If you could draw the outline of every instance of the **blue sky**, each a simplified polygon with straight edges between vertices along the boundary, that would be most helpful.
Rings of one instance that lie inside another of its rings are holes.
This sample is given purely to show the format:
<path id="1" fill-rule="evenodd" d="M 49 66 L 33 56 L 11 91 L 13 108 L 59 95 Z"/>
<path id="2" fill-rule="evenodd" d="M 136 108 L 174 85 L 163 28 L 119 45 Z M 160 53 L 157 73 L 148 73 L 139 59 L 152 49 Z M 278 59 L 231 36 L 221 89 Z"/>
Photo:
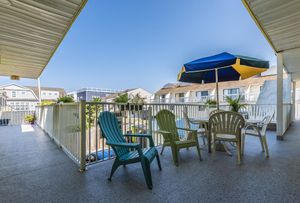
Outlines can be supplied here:
<path id="1" fill-rule="evenodd" d="M 209 0 L 203 1 L 195 0 L 89 0 L 86 6 L 79 16 L 41 76 L 41 86 L 62 87 L 69 91 L 78 89 L 83 87 L 126 88 L 141 87 L 149 91 L 154 92 L 169 82 L 176 82 L 177 74 L 183 64 L 192 60 L 225 51 L 236 54 L 245 55 L 269 60 L 271 64 L 275 64 L 275 56 L 273 51 L 242 4 L 241 0 Z M 37 85 L 35 80 L 22 79 L 16 83 L 23 85 Z M 0 84 L 15 82 L 1 76 Z"/>

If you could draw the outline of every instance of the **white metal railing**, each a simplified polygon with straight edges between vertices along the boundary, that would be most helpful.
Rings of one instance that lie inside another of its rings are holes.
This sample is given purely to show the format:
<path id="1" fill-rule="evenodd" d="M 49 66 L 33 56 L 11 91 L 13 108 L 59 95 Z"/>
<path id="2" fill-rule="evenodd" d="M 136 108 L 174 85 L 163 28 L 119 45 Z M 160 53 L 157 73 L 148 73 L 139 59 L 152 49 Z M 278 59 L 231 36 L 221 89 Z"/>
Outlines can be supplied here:
<path id="1" fill-rule="evenodd" d="M 0 107 L 0 126 L 3 125 L 20 125 L 25 124 L 27 123 L 25 119 L 26 116 L 29 115 L 34 115 L 34 111 L 26 110 L 19 111 L 21 110 L 19 110 L 17 111 L 10 106 L 4 106 Z"/>
<path id="2" fill-rule="evenodd" d="M 203 104 L 208 100 L 216 100 L 216 95 L 211 95 L 207 96 L 197 96 L 181 97 L 161 98 L 153 99 L 152 98 L 151 103 L 198 103 Z M 234 99 L 238 98 L 238 96 L 242 96 L 241 97 L 240 101 L 243 102 L 247 103 L 251 103 L 251 104 L 256 102 L 259 95 L 259 93 L 245 93 L 243 94 L 231 94 L 223 95 L 225 94 L 220 94 L 219 97 L 221 103 L 226 103 L 226 98 L 227 96 Z"/>
<path id="3" fill-rule="evenodd" d="M 86 163 L 82 160 L 86 158 L 81 155 L 83 147 L 82 139 L 81 116 L 81 107 L 80 103 L 72 103 L 68 104 L 60 104 L 45 106 L 40 106 L 36 107 L 36 123 L 59 145 L 74 162 L 81 166 L 81 170 Z"/>

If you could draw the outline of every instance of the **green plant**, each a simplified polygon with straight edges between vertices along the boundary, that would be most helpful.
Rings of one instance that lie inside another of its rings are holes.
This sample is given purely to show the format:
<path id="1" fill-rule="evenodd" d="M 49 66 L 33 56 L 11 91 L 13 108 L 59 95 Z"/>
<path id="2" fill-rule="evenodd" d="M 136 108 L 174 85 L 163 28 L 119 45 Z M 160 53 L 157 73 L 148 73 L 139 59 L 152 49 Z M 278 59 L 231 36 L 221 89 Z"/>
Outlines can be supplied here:
<path id="1" fill-rule="evenodd" d="M 46 106 L 51 105 L 55 103 L 54 101 L 49 101 L 45 100 L 47 101 L 42 101 L 40 105 L 42 106 Z"/>
<path id="2" fill-rule="evenodd" d="M 145 98 L 143 98 L 138 92 L 130 101 L 130 103 L 138 105 L 141 105 L 145 103 Z"/>
<path id="3" fill-rule="evenodd" d="M 73 103 L 74 102 L 74 98 L 71 96 L 68 95 L 60 97 L 57 99 L 57 103 Z"/>
<path id="4" fill-rule="evenodd" d="M 99 112 L 101 110 L 101 106 L 96 105 L 92 104 L 88 104 L 90 105 L 86 105 L 86 125 L 88 129 L 90 124 L 92 126 L 96 125 L 95 124 L 96 116 L 96 110 Z M 100 98 L 93 98 L 92 102 L 100 102 L 103 100 Z M 97 109 L 96 108 L 97 106 Z"/>
<path id="5" fill-rule="evenodd" d="M 235 112 L 239 112 L 240 109 L 245 108 L 245 104 L 241 104 L 240 102 L 241 96 L 240 94 L 237 99 L 233 99 L 233 98 L 227 96 L 226 99 L 227 103 L 230 105 L 231 109 L 231 111 Z"/>
<path id="6" fill-rule="evenodd" d="M 31 124 L 35 124 L 34 123 L 36 119 L 35 115 L 26 115 L 25 117 L 25 121 Z"/>
<path id="7" fill-rule="evenodd" d="M 128 103 L 129 101 L 128 93 L 124 93 L 126 94 L 119 94 L 118 97 L 117 96 L 114 100 L 115 103 Z"/>
<path id="8" fill-rule="evenodd" d="M 205 103 L 206 105 L 213 106 L 217 105 L 217 101 L 213 99 L 208 99 Z"/>

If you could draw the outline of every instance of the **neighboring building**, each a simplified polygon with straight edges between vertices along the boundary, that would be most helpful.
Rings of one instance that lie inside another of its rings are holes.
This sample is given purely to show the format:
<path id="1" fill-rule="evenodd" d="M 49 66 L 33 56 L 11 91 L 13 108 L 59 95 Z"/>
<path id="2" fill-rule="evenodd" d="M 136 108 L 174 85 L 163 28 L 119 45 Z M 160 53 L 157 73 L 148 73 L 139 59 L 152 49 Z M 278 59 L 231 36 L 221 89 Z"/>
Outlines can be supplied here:
<path id="1" fill-rule="evenodd" d="M 201 103 L 205 103 L 209 99 L 216 99 L 216 87 L 215 83 L 199 84 L 178 83 L 172 84 L 169 83 L 153 95 L 151 102 L 168 103 L 179 103 L 188 102 L 192 103 L 194 102 Z M 249 103 L 256 103 L 265 81 L 272 80 L 276 80 L 276 75 L 270 75 L 266 76 L 260 76 L 249 78 L 244 80 L 224 82 L 219 82 L 219 97 L 220 103 L 226 103 L 226 97 L 228 96 L 232 98 L 238 98 L 239 95 L 241 95 L 241 101 Z"/>
<path id="2" fill-rule="evenodd" d="M 57 101 L 58 98 L 66 95 L 66 93 L 64 89 L 62 88 L 43 87 L 41 87 L 41 88 L 41 100 L 44 101 Z M 28 86 L 26 87 L 34 91 L 35 95 L 39 96 L 38 87 Z"/>
<path id="3" fill-rule="evenodd" d="M 0 107 L 5 106 L 6 106 L 7 100 L 6 92 L 0 92 Z"/>
<path id="4" fill-rule="evenodd" d="M 31 111 L 35 110 L 35 108 L 39 101 L 38 94 L 38 89 L 35 87 L 27 87 L 14 84 L 10 84 L 6 85 L 0 86 L 0 95 L 5 95 L 5 105 L 10 106 L 12 110 L 19 111 L 25 111 L 29 110 Z M 65 94 L 63 89 L 59 88 L 54 88 L 42 87 L 41 90 L 41 96 L 42 101 L 55 101 L 59 96 L 63 96 Z"/>
<path id="5" fill-rule="evenodd" d="M 68 92 L 67 95 L 69 95 L 73 97 L 75 101 L 85 100 L 87 101 L 91 101 L 95 98 L 100 98 L 102 99 L 112 94 L 115 94 L 121 92 L 122 90 L 113 89 L 95 88 L 84 88 L 77 91 Z"/>
<path id="6" fill-rule="evenodd" d="M 118 93 L 110 95 L 104 98 L 104 101 L 109 102 L 114 102 L 114 99 L 118 97 L 120 94 L 124 94 L 127 93 L 129 98 L 130 99 L 137 95 L 138 94 L 142 97 L 140 98 L 144 98 L 145 102 L 148 103 L 150 102 L 152 94 L 149 92 L 141 88 L 135 88 L 131 89 L 128 89 Z"/>
<path id="7" fill-rule="evenodd" d="M 26 87 L 21 86 L 14 84 L 8 84 L 10 85 L 6 85 L 0 86 L 0 92 L 1 92 L 7 96 L 6 103 L 6 105 L 11 107 L 14 110 L 19 111 L 30 110 L 34 110 L 36 105 L 38 104 L 38 98 L 34 92 L 30 89 Z"/>

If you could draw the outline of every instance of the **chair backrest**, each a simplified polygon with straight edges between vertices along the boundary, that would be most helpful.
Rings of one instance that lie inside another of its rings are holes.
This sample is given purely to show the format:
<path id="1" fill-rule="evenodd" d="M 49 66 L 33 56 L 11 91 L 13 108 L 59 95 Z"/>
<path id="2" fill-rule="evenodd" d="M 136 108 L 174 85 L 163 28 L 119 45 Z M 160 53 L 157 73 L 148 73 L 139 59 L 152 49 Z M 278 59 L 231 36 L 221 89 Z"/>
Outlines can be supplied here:
<path id="1" fill-rule="evenodd" d="M 186 111 L 185 110 L 181 111 L 183 112 L 183 115 L 185 127 L 186 128 L 190 129 L 191 128 L 190 121 L 190 120 Z"/>
<path id="2" fill-rule="evenodd" d="M 179 140 L 179 137 L 175 120 L 175 115 L 170 111 L 165 109 L 160 111 L 159 111 L 156 116 L 156 120 L 160 130 L 164 131 L 168 131 L 168 132 L 172 133 L 174 140 Z M 165 141 L 171 141 L 166 137 L 164 137 Z"/>
<path id="3" fill-rule="evenodd" d="M 225 111 L 220 109 L 219 109 L 215 109 L 213 110 L 209 113 L 209 117 L 216 113 Z"/>
<path id="4" fill-rule="evenodd" d="M 98 122 L 100 128 L 102 132 L 103 137 L 109 142 L 121 143 L 125 143 L 126 141 L 119 127 L 118 121 L 116 116 L 114 113 L 106 111 L 104 111 L 99 115 Z M 129 151 L 128 148 L 116 147 L 112 147 L 114 151 L 117 156 L 120 156 Z"/>
<path id="5" fill-rule="evenodd" d="M 244 126 L 245 125 L 245 121 L 242 115 L 238 113 L 229 111 L 223 111 L 213 114 L 209 119 L 209 128 L 211 132 L 215 137 L 217 133 L 223 134 L 227 134 L 239 136 L 241 134 L 241 130 Z"/>
<path id="6" fill-rule="evenodd" d="M 275 112 L 273 112 L 273 113 L 269 115 L 264 117 L 262 121 L 259 123 L 258 124 L 261 129 L 261 134 L 263 134 L 263 136 L 266 132 L 268 126 L 271 122 L 274 116 Z"/>

